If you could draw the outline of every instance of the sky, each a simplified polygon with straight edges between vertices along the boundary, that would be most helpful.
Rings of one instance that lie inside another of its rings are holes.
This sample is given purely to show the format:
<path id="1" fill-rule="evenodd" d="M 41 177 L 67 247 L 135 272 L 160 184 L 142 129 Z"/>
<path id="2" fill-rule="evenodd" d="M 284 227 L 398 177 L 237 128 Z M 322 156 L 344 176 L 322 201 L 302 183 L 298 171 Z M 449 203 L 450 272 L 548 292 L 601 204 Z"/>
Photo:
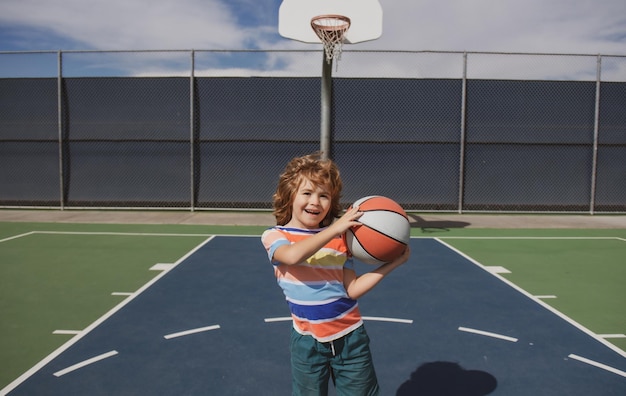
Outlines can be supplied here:
<path id="1" fill-rule="evenodd" d="M 0 51 L 69 50 L 118 50 L 259 49 L 263 50 L 286 49 L 310 49 L 316 46 L 281 37 L 278 33 L 278 10 L 282 0 L 0 0 Z M 380 0 L 383 11 L 383 33 L 379 39 L 352 45 L 353 49 L 374 50 L 512 52 L 598 54 L 626 55 L 626 0 Z"/>

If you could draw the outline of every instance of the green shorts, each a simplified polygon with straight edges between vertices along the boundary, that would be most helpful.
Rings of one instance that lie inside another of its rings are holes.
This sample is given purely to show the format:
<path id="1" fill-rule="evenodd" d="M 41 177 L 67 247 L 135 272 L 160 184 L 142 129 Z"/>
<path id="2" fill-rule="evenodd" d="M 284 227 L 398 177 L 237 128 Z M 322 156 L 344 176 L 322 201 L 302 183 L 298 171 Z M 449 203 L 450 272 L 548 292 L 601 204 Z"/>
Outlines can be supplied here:
<path id="1" fill-rule="evenodd" d="M 291 360 L 293 384 L 293 395 L 322 396 L 328 394 L 328 386 L 329 380 L 332 376 L 335 386 L 337 396 L 373 396 L 379 394 L 379 387 L 374 368 L 369 345 L 369 338 L 363 325 L 345 336 L 332 342 L 320 343 L 311 336 L 302 335 L 292 328 L 291 341 Z"/>

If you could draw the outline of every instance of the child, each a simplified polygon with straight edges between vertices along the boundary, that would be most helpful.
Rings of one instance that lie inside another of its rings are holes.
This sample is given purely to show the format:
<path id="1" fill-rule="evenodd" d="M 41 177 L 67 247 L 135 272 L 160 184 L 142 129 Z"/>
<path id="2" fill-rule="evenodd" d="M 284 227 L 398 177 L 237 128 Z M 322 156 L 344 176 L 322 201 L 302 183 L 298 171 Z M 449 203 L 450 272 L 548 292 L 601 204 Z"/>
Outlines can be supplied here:
<path id="1" fill-rule="evenodd" d="M 370 352 L 369 341 L 356 300 L 370 290 L 388 274 L 408 260 L 410 253 L 408 247 L 401 257 L 370 272 L 357 277 L 354 270 L 343 265 L 347 262 L 352 264 L 344 237 L 345 232 L 351 227 L 359 225 L 358 219 L 362 214 L 355 206 L 334 222 L 341 212 L 340 202 L 342 183 L 338 168 L 332 160 L 322 159 L 317 153 L 292 159 L 280 177 L 274 198 L 274 213 L 278 225 L 263 232 L 262 243 L 267 251 L 279 284 L 285 294 L 293 319 L 290 348 L 291 352 L 293 395 L 327 395 L 329 379 L 332 375 L 338 396 L 378 395 L 379 388 Z"/>

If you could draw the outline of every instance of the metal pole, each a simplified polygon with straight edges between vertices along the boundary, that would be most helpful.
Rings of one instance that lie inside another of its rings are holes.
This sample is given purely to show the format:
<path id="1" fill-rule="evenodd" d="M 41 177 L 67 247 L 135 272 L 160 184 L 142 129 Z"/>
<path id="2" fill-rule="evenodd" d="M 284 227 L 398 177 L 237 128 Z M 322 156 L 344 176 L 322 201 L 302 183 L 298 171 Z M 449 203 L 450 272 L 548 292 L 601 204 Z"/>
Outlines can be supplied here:
<path id="1" fill-rule="evenodd" d="M 333 159 L 332 144 L 332 121 L 332 59 L 329 61 L 326 60 L 325 52 L 323 52 L 323 63 L 321 85 L 321 98 L 320 149 L 322 153 L 322 158 L 327 159 Z"/>
<path id="2" fill-rule="evenodd" d="M 593 152 L 592 155 L 591 183 L 590 200 L 590 214 L 593 215 L 595 208 L 595 203 L 597 171 L 598 144 L 599 132 L 599 120 L 600 104 L 601 70 L 601 55 L 597 55 L 596 80 L 596 89 L 594 123 Z"/>
<path id="3" fill-rule="evenodd" d="M 464 51 L 463 58 L 462 94 L 461 92 L 462 99 L 461 106 L 460 144 L 459 165 L 459 175 L 458 206 L 458 214 L 462 213 L 463 209 L 464 183 L 464 161 L 465 153 L 466 131 L 466 101 L 467 79 L 467 52 Z"/>
<path id="4" fill-rule="evenodd" d="M 191 58 L 190 85 L 189 90 L 190 94 L 189 101 L 190 125 L 189 129 L 190 131 L 190 210 L 193 212 L 195 208 L 195 139 L 195 121 L 194 123 L 195 114 L 194 110 L 195 106 L 195 102 L 194 98 L 195 94 L 194 84 L 195 72 L 195 51 L 191 49 Z"/>
<path id="5" fill-rule="evenodd" d="M 63 119 L 62 96 L 62 52 L 59 50 L 57 54 L 58 69 L 57 82 L 57 112 L 58 134 L 59 178 L 60 210 L 64 210 L 64 197 L 65 193 L 64 188 L 64 168 L 63 131 Z"/>

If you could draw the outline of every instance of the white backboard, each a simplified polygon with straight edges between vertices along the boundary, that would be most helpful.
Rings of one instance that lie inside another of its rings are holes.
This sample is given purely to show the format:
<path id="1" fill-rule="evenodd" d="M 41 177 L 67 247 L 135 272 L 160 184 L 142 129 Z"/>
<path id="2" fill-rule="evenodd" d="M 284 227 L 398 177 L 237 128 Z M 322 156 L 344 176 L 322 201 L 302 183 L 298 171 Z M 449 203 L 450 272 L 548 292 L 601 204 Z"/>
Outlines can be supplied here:
<path id="1" fill-rule="evenodd" d="M 378 39 L 382 34 L 382 8 L 378 0 L 283 0 L 279 10 L 279 35 L 291 39 L 308 43 L 320 43 L 320 40 L 311 27 L 310 20 L 317 15 L 338 14 L 350 18 L 351 25 L 345 36 L 344 42 L 349 44 Z"/>

